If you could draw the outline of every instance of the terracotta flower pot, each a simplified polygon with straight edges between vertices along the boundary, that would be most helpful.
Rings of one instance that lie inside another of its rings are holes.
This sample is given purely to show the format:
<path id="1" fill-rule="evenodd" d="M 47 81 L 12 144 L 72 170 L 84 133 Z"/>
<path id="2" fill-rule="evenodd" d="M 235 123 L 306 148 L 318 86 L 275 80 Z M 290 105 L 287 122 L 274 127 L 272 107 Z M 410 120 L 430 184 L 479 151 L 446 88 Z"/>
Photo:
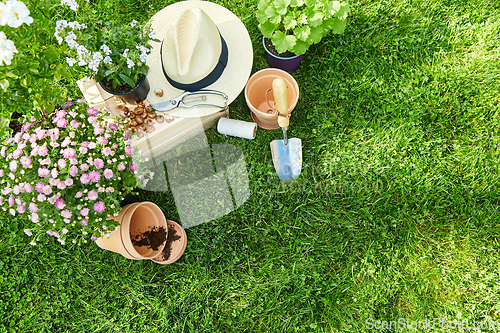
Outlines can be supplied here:
<path id="1" fill-rule="evenodd" d="M 271 107 L 274 106 L 274 97 L 272 91 L 268 93 L 268 89 L 272 89 L 272 82 L 277 78 L 283 78 L 287 82 L 288 90 L 288 110 L 290 114 L 297 104 L 299 93 L 299 88 L 295 79 L 289 74 L 282 70 L 274 68 L 267 68 L 257 72 L 251 76 L 246 85 L 244 93 L 247 104 L 252 112 L 251 114 L 253 119 L 261 128 L 268 129 L 275 129 L 279 128 L 278 121 L 278 115 L 275 115 Z M 266 102 L 266 94 L 268 98 Z"/>
<path id="2" fill-rule="evenodd" d="M 142 202 L 130 204 L 122 208 L 118 215 L 112 219 L 120 222 L 120 225 L 108 238 L 104 237 L 99 238 L 95 241 L 99 247 L 114 252 L 118 253 L 129 259 L 133 259 L 138 260 L 155 258 L 162 252 L 165 245 L 165 242 L 155 250 L 146 246 L 138 246 L 133 244 L 132 239 L 135 236 L 156 227 L 162 227 L 168 232 L 167 222 L 160 208 L 151 202 Z"/>
<path id="3" fill-rule="evenodd" d="M 183 254 L 186 248 L 187 242 L 187 235 L 185 231 L 179 224 L 171 220 L 167 221 L 169 228 L 175 228 L 175 236 L 180 236 L 180 238 L 170 243 L 169 244 L 169 240 L 164 247 L 171 246 L 170 256 L 168 258 L 164 258 L 164 254 L 162 253 L 158 256 L 151 260 L 159 264 L 170 264 L 178 260 Z"/>

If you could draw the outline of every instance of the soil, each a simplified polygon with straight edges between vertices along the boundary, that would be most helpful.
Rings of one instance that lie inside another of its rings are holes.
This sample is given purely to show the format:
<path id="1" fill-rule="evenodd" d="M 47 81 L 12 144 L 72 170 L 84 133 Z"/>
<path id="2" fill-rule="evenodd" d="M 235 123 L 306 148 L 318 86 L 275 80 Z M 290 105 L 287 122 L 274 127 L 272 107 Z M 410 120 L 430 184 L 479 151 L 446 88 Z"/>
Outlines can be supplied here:
<path id="1" fill-rule="evenodd" d="M 169 224 L 168 237 L 164 249 L 162 252 L 163 256 L 163 260 L 168 260 L 171 254 L 172 247 L 172 243 L 180 239 L 182 237 L 181 236 L 177 234 L 175 227 L 176 226 L 170 225 Z"/>
<path id="2" fill-rule="evenodd" d="M 125 93 L 129 92 L 134 89 L 138 85 L 142 78 L 142 76 L 139 76 L 138 79 L 137 83 L 135 87 L 131 87 L 131 86 L 127 84 L 120 86 L 115 87 L 117 88 L 113 88 L 112 83 L 114 81 L 107 81 L 106 79 L 102 79 L 101 81 L 105 87 L 107 89 L 112 92 L 117 93 Z"/>
<path id="3" fill-rule="evenodd" d="M 266 49 L 271 53 L 276 56 L 281 57 L 287 58 L 296 56 L 295 54 L 289 51 L 287 51 L 283 53 L 279 53 L 276 49 L 271 40 L 267 38 L 264 39 Z"/>
<path id="4" fill-rule="evenodd" d="M 153 250 L 153 251 L 157 251 L 160 246 L 164 243 L 167 236 L 167 232 L 164 227 L 154 227 L 149 230 L 139 234 L 131 236 L 131 240 L 133 245 L 140 247 L 144 246 L 149 248 Z"/>

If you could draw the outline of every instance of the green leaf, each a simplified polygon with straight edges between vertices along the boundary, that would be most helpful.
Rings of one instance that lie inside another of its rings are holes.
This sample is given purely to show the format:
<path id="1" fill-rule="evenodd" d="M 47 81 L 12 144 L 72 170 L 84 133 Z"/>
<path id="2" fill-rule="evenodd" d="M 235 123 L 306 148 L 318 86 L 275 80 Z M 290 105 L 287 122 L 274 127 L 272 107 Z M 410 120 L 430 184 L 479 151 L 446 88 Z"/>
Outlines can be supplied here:
<path id="1" fill-rule="evenodd" d="M 327 14 L 330 16 L 333 16 L 340 11 L 341 5 L 340 1 L 330 1 L 328 4 L 327 10 Z"/>
<path id="2" fill-rule="evenodd" d="M 292 7 L 298 7 L 302 6 L 305 2 L 304 0 L 291 0 L 290 5 Z"/>
<path id="3" fill-rule="evenodd" d="M 309 43 L 305 41 L 297 40 L 292 52 L 298 55 L 304 54 L 306 52 L 310 45 Z"/>
<path id="4" fill-rule="evenodd" d="M 263 24 L 264 23 L 268 22 L 268 17 L 263 11 L 261 12 L 262 11 L 257 11 L 256 13 L 256 17 L 259 23 Z"/>
<path id="5" fill-rule="evenodd" d="M 347 21 L 345 20 L 341 20 L 335 17 L 331 21 L 331 23 L 329 19 L 329 29 L 335 34 L 341 34 L 344 32 L 346 25 Z"/>
<path id="6" fill-rule="evenodd" d="M 307 41 L 309 37 L 311 32 L 311 28 L 310 27 L 306 25 L 307 26 L 298 27 L 295 29 L 294 30 L 294 34 L 298 39 L 303 41 Z"/>
<path id="7" fill-rule="evenodd" d="M 0 82 L 0 86 L 2 87 L 4 91 L 8 91 L 7 90 L 10 85 L 9 81 L 6 79 L 5 79 Z"/>
<path id="8" fill-rule="evenodd" d="M 273 3 L 277 13 L 281 15 L 285 15 L 287 12 L 287 8 L 290 4 L 291 0 L 274 0 Z"/>
<path id="9" fill-rule="evenodd" d="M 270 22 L 267 22 L 263 24 L 259 24 L 258 29 L 259 27 L 260 32 L 267 38 L 271 38 L 272 34 L 273 36 L 274 31 L 276 31 L 277 25 Z"/>
<path id="10" fill-rule="evenodd" d="M 268 19 L 272 20 L 274 18 L 279 15 L 274 7 L 270 6 L 265 9 L 265 13 Z"/>
<path id="11" fill-rule="evenodd" d="M 312 43 L 317 43 L 321 40 L 323 36 L 324 30 L 322 26 L 318 26 L 311 29 L 310 39 L 314 42 Z"/>
<path id="12" fill-rule="evenodd" d="M 119 75 L 122 80 L 123 78 L 123 81 L 131 86 L 132 88 L 135 87 L 135 83 L 133 81 L 130 77 L 125 75 L 121 73 Z"/>
<path id="13" fill-rule="evenodd" d="M 260 0 L 258 6 L 258 11 L 260 11 L 264 12 L 267 8 L 268 7 L 270 6 L 270 2 L 267 0 Z"/>
<path id="14" fill-rule="evenodd" d="M 295 28 L 297 25 L 297 21 L 290 16 L 287 16 L 283 19 L 283 23 L 286 30 L 290 30 Z"/>
<path id="15" fill-rule="evenodd" d="M 341 7 L 336 16 L 338 19 L 342 20 L 346 20 L 349 12 L 350 12 L 350 7 L 348 3 L 342 2 L 341 5 Z"/>
<path id="16" fill-rule="evenodd" d="M 299 18 L 299 21 L 298 21 L 300 25 L 307 25 L 308 23 L 308 19 L 306 14 L 304 13 L 302 13 Z"/>
<path id="17" fill-rule="evenodd" d="M 313 16 L 309 18 L 309 25 L 313 27 L 316 27 L 322 24 L 322 21 L 324 17 L 324 14 L 320 12 L 316 12 Z"/>
<path id="18" fill-rule="evenodd" d="M 279 53 L 283 53 L 287 51 L 291 51 L 296 42 L 296 37 L 292 35 L 286 35 L 282 32 L 280 31 L 276 31 L 272 38 L 271 37 L 272 42 L 276 49 Z"/>

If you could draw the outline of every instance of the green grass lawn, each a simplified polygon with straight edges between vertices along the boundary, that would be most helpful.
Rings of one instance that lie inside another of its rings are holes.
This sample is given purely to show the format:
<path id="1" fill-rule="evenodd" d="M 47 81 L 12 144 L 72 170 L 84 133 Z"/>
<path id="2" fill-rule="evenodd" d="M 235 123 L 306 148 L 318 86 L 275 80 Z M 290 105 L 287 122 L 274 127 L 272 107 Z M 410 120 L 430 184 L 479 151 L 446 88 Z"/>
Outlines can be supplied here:
<path id="1" fill-rule="evenodd" d="M 459 320 L 500 322 L 499 140 L 500 108 L 500 3 L 496 0 L 354 0 L 344 36 L 330 35 L 307 52 L 300 68 L 294 75 L 302 92 L 291 119 L 290 136 L 302 138 L 304 170 L 297 182 L 281 185 L 272 167 L 269 141 L 282 137 L 280 131 L 258 130 L 255 141 L 221 136 L 212 128 L 207 131 L 209 142 L 235 144 L 244 151 L 252 195 L 242 207 L 219 219 L 188 229 L 188 244 L 184 256 L 174 265 L 161 266 L 149 261 L 133 261 L 98 248 L 95 244 L 61 246 L 52 240 L 44 246 L 32 247 L 23 232 L 25 221 L 3 215 L 0 220 L 0 332 L 361 332 L 368 331 L 367 320 Z M 136 0 L 91 0 L 93 15 L 145 21 L 172 1 Z M 254 72 L 267 67 L 254 13 L 257 1 L 216 1 L 239 15 L 249 31 L 254 47 Z M 169 219 L 179 220 L 172 193 L 140 192 L 140 199 L 152 201 L 161 207 Z M 252 121 L 242 93 L 231 106 L 232 118 Z M 455 330 L 437 327 L 435 331 L 450 332 Z"/>

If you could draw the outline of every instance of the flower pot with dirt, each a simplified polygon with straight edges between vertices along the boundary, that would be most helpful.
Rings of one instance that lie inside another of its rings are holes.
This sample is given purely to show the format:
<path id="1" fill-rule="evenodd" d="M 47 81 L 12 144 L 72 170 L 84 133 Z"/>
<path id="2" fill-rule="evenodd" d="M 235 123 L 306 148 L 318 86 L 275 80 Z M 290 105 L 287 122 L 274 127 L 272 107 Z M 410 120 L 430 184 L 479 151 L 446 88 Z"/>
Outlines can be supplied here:
<path id="1" fill-rule="evenodd" d="M 303 55 L 296 55 L 289 51 L 283 53 L 279 53 L 276 49 L 271 40 L 263 36 L 263 44 L 266 51 L 266 56 L 270 67 L 277 68 L 285 71 L 291 74 L 295 72 L 299 68 Z"/>
<path id="2" fill-rule="evenodd" d="M 110 251 L 118 253 L 129 259 L 141 260 L 155 258 L 163 251 L 167 237 L 168 229 L 166 220 L 160 208 L 153 203 L 149 202 L 141 202 L 128 205 L 122 208 L 117 216 L 112 218 L 120 222 L 120 226 L 110 235 L 104 235 L 96 240 L 97 245 L 102 248 Z"/>
<path id="3" fill-rule="evenodd" d="M 112 81 L 107 81 L 104 79 L 100 80 L 99 83 L 104 90 L 109 93 L 115 96 L 119 99 L 126 103 L 131 104 L 135 104 L 144 101 L 147 97 L 150 90 L 150 86 L 146 76 L 142 75 L 136 84 L 134 88 L 129 85 L 124 85 L 113 88 Z"/>
<path id="4" fill-rule="evenodd" d="M 163 250 L 158 256 L 152 259 L 155 263 L 166 265 L 164 264 L 170 264 L 178 260 L 183 254 L 186 248 L 187 242 L 187 235 L 185 231 L 179 224 L 172 220 L 168 220 L 168 232 L 167 241 Z"/>
<path id="5" fill-rule="evenodd" d="M 278 115 L 274 107 L 274 96 L 272 91 L 268 91 L 272 88 L 273 79 L 280 78 L 285 79 L 288 89 L 288 113 L 291 113 L 298 101 L 299 93 L 299 88 L 295 79 L 289 74 L 282 70 L 274 68 L 267 68 L 257 72 L 250 77 L 245 88 L 244 93 L 247 104 L 251 111 L 252 118 L 261 128 L 268 129 L 275 129 L 279 128 L 278 121 Z"/>

